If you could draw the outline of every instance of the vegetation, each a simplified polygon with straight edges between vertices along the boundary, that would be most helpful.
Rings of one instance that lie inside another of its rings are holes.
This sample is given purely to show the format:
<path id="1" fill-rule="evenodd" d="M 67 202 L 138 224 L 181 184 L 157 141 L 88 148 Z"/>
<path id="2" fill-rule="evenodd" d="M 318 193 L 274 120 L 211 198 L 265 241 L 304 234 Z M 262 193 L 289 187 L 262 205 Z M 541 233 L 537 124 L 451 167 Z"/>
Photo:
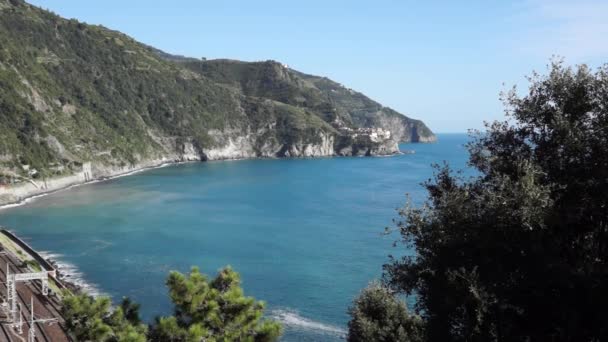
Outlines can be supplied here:
<path id="1" fill-rule="evenodd" d="M 423 341 L 423 331 L 422 322 L 418 316 L 410 315 L 407 310 L 406 304 L 395 296 L 389 289 L 378 283 L 372 283 L 370 286 L 363 290 L 350 309 L 349 312 L 352 318 L 348 326 L 348 342 L 367 342 L 371 341 L 386 342 L 414 342 Z"/>
<path id="2" fill-rule="evenodd" d="M 111 300 L 107 297 L 95 298 L 85 295 L 66 295 L 63 302 L 63 316 L 66 321 L 66 327 L 77 341 L 118 341 L 122 342 L 153 341 L 215 341 L 270 342 L 278 340 L 282 331 L 281 326 L 276 322 L 263 318 L 264 303 L 257 301 L 251 297 L 245 297 L 240 285 L 240 276 L 229 267 L 222 269 L 215 279 L 209 280 L 194 267 L 188 276 L 172 271 L 167 280 L 170 296 L 175 306 L 175 312 L 173 316 L 157 318 L 156 322 L 148 328 L 142 322 L 139 316 L 139 305 L 125 297 L 118 308 L 111 309 Z"/>
<path id="3" fill-rule="evenodd" d="M 129 309 L 131 315 L 133 314 L 132 307 L 122 305 L 113 309 L 111 306 L 111 300 L 107 297 L 94 298 L 84 294 L 78 295 L 65 294 L 63 301 L 62 314 L 65 320 L 67 329 L 77 341 L 110 341 L 133 342 L 146 341 L 146 337 L 147 327 L 139 322 L 139 319 L 133 320 L 128 319 L 125 314 Z"/>
<path id="4" fill-rule="evenodd" d="M 312 143 L 321 133 L 340 135 L 330 124 L 338 114 L 351 127 L 365 127 L 381 123 L 373 118 L 388 115 L 402 121 L 403 125 L 431 136 L 431 132 L 421 123 L 384 108 L 359 93 L 353 93 L 328 80 L 321 85 L 315 77 L 302 74 L 271 61 L 255 63 L 197 60 L 168 54 L 140 43 L 125 35 L 101 26 L 88 25 L 74 20 L 68 20 L 19 0 L 0 0 L 0 172 L 38 178 L 74 172 L 88 161 L 107 166 L 122 166 L 181 153 L 185 143 L 191 143 L 201 153 L 222 143 L 222 139 L 255 133 L 253 146 L 262 146 L 271 139 L 288 148 L 295 143 Z M 358 117 L 368 117 L 368 121 L 350 118 L 351 109 Z"/>
<path id="5" fill-rule="evenodd" d="M 182 60 L 182 64 L 194 72 L 202 75 L 220 84 L 226 85 L 255 98 L 266 98 L 300 108 L 307 108 L 325 121 L 331 123 L 338 121 L 344 123 L 346 127 L 376 127 L 395 128 L 386 125 L 383 121 L 387 119 L 394 119 L 407 129 L 399 139 L 406 141 L 415 140 L 410 131 L 414 131 L 422 137 L 430 137 L 434 134 L 420 121 L 410 119 L 389 108 L 387 108 L 359 93 L 327 78 L 310 75 L 293 70 L 275 61 L 269 61 L 249 63 L 231 60 L 191 60 Z"/>
<path id="6" fill-rule="evenodd" d="M 264 302 L 255 301 L 253 297 L 245 297 L 241 288 L 239 275 L 229 267 L 222 269 L 215 279 L 209 281 L 195 266 L 187 276 L 176 272 L 171 272 L 167 282 L 171 299 L 175 305 L 174 316 L 158 318 L 152 332 L 153 339 L 160 341 L 197 341 L 201 340 L 212 341 L 253 341 L 268 342 L 277 340 L 281 333 L 281 326 L 276 322 L 263 319 Z"/>
<path id="7" fill-rule="evenodd" d="M 602 341 L 608 339 L 608 281 L 608 152 L 608 65 L 593 71 L 584 65 L 573 69 L 556 60 L 546 76 L 533 74 L 528 94 L 520 98 L 514 89 L 503 96 L 510 120 L 491 124 L 469 144 L 470 163 L 478 172 L 477 176 L 465 179 L 445 166 L 439 167 L 434 179 L 425 184 L 430 198 L 424 207 L 406 206 L 400 213 L 403 219 L 397 223 L 401 245 L 415 250 L 416 255 L 393 259 L 385 267 L 385 279 L 392 288 L 416 298 L 416 310 L 424 322 L 426 341 Z M 357 326 L 358 314 L 350 325 Z"/>
<path id="8" fill-rule="evenodd" d="M 33 269 L 34 271 L 38 272 L 42 271 L 42 267 L 40 265 L 36 260 L 31 259 L 27 259 L 23 261 L 22 266 L 23 267 L 29 267 Z"/>

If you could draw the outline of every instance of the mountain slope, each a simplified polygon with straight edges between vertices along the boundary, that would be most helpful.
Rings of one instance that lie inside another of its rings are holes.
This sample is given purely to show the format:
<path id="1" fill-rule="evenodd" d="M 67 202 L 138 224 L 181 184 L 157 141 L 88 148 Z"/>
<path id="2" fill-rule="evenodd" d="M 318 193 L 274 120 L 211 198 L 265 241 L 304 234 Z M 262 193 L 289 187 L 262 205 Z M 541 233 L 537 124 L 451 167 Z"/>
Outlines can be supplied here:
<path id="1" fill-rule="evenodd" d="M 250 96 L 268 98 L 295 106 L 310 108 L 326 121 L 334 124 L 352 128 L 366 128 L 379 127 L 389 130 L 399 142 L 422 142 L 433 141 L 435 138 L 431 131 L 421 121 L 408 118 L 393 110 L 383 106 L 360 93 L 347 88 L 327 78 L 305 74 L 291 69 L 275 61 L 257 62 L 250 63 L 232 60 L 192 60 L 182 59 L 178 61 L 195 72 L 219 83 L 230 85 Z M 171 57 L 165 57 L 173 60 L 177 60 Z"/>
<path id="2" fill-rule="evenodd" d="M 435 137 L 422 122 L 410 119 L 328 79 L 304 74 L 272 61 L 255 63 L 222 60 L 203 61 L 167 54 L 138 42 L 119 32 L 66 19 L 18 0 L 0 0 L 0 183 L 43 180 L 58 176 L 81 175 L 87 179 L 107 176 L 122 171 L 173 160 L 200 160 L 234 158 L 301 156 L 386 154 L 396 152 L 398 141 L 432 141 Z"/>

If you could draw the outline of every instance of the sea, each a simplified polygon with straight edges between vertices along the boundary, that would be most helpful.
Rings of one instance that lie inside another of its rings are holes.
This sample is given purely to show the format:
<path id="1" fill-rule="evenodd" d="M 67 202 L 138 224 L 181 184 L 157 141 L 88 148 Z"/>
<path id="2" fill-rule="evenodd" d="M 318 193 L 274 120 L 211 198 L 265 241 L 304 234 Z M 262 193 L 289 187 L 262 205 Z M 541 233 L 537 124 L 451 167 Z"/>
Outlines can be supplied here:
<path id="1" fill-rule="evenodd" d="M 284 323 L 285 331 L 282 341 L 343 341 L 347 332 L 348 308 L 361 289 L 382 276 L 382 267 L 392 254 L 398 256 L 414 252 L 393 246 L 398 234 L 384 234 L 386 227 L 395 227 L 393 222 L 409 197 L 414 205 L 422 205 L 428 196 L 422 184 L 433 177 L 433 165 L 446 163 L 456 170 L 467 170 L 466 134 L 440 134 L 435 144 L 402 144 L 399 148 L 408 153 L 386 157 L 349 157 L 302 159 L 269 159 L 188 163 L 150 170 L 133 175 L 76 187 L 32 200 L 22 206 L 0 209 L 0 224 L 15 232 L 33 247 L 58 263 L 71 280 L 82 285 L 90 294 L 111 296 L 116 303 L 125 295 L 140 303 L 143 318 L 151 322 L 157 316 L 172 314 L 172 308 L 164 282 L 171 269 L 187 273 L 193 265 L 211 277 L 228 264 L 240 274 L 245 294 L 266 302 L 266 316 Z"/>

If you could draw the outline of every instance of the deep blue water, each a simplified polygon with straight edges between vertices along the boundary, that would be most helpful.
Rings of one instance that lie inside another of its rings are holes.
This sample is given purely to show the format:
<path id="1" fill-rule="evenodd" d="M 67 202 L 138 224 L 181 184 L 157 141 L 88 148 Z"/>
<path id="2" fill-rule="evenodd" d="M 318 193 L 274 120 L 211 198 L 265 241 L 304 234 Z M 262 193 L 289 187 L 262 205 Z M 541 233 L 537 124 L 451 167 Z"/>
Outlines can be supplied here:
<path id="1" fill-rule="evenodd" d="M 383 231 L 397 215 L 396 210 L 405 203 L 407 192 L 418 204 L 427 196 L 420 184 L 432 176 L 431 164 L 446 161 L 458 170 L 465 167 L 467 155 L 463 145 L 468 138 L 463 134 L 443 134 L 437 144 L 406 144 L 401 147 L 417 153 L 390 157 L 228 161 L 176 165 L 99 183 L 78 187 L 34 200 L 27 205 L 0 211 L 0 224 L 9 227 L 27 240 L 34 248 L 54 254 L 63 263 L 74 265 L 86 281 L 117 300 L 128 295 L 142 304 L 142 313 L 146 319 L 171 312 L 163 281 L 170 270 L 188 271 L 191 265 L 198 265 L 206 274 L 214 274 L 223 265 L 232 265 L 241 275 L 246 293 L 268 302 L 268 315 L 282 320 L 287 328 L 283 341 L 338 341 L 346 328 L 348 306 L 360 290 L 380 275 L 388 254 L 404 253 L 390 246 L 397 236 L 382 236 Z"/>

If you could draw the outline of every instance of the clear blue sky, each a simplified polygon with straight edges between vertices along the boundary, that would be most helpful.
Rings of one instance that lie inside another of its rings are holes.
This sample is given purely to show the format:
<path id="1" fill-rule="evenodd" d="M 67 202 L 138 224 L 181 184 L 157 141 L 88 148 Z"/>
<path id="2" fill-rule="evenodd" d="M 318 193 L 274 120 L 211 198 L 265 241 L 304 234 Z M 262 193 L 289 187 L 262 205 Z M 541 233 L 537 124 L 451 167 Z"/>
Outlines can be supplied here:
<path id="1" fill-rule="evenodd" d="M 422 119 L 436 132 L 463 132 L 470 128 L 481 128 L 484 121 L 504 118 L 498 95 L 507 86 L 516 84 L 525 89 L 525 76 L 533 70 L 542 71 L 553 54 L 564 56 L 568 64 L 586 63 L 595 66 L 608 61 L 608 1 L 519 0 L 515 1 L 482 0 L 476 1 L 425 1 L 387 0 L 361 1 L 351 0 L 263 1 L 228 0 L 220 1 L 184 0 L 163 1 L 123 0 L 86 1 L 78 0 L 29 0 L 34 4 L 64 16 L 122 31 L 140 41 L 172 53 L 195 57 L 240 59 L 249 61 L 275 59 L 303 72 L 327 76 L 411 117 Z"/>

